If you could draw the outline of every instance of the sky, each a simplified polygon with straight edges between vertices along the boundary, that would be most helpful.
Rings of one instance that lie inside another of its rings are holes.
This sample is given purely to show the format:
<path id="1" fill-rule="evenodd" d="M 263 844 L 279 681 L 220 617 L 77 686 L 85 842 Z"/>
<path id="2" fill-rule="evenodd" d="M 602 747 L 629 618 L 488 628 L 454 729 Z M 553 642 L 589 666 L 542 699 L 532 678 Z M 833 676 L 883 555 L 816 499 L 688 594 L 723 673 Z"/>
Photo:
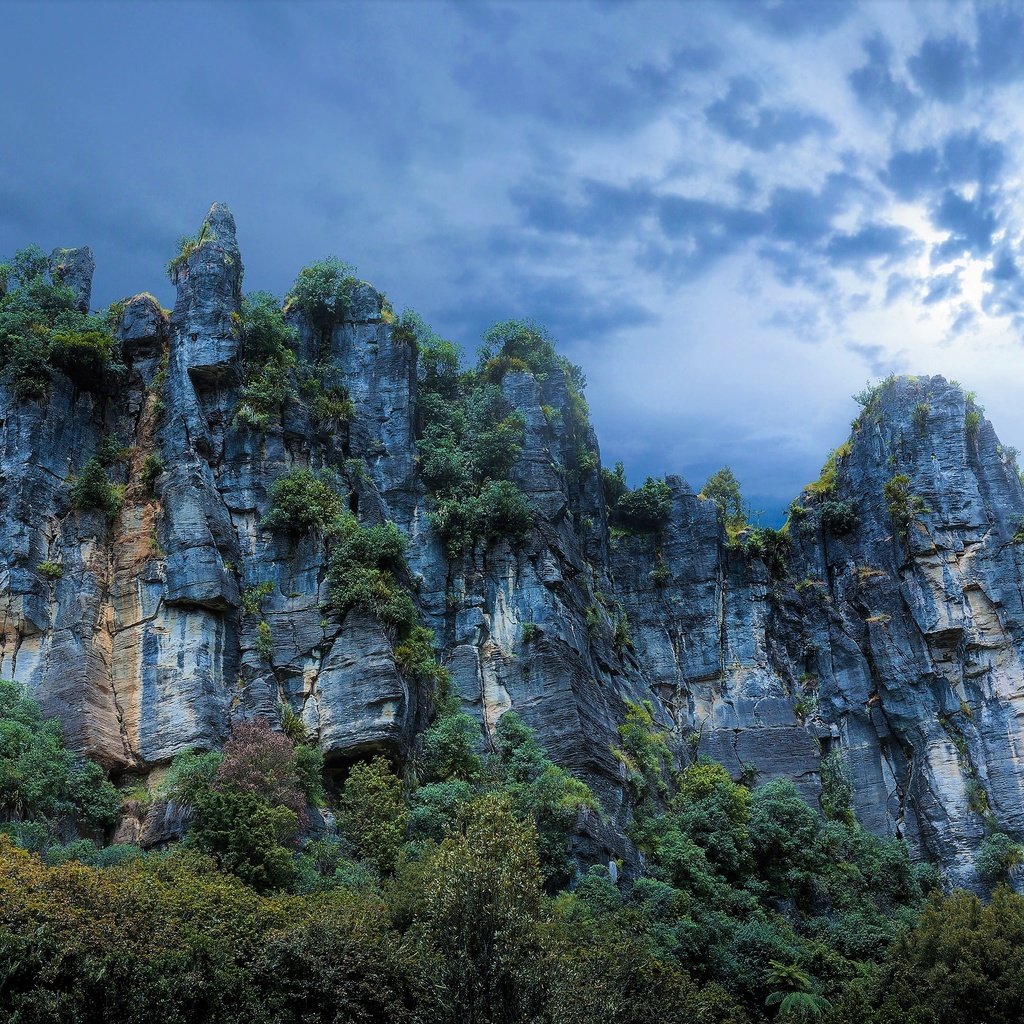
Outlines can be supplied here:
<path id="1" fill-rule="evenodd" d="M 943 374 L 976 391 L 1005 443 L 1024 447 L 1024 254 L 1024 4 L 809 0 L 684 2 L 348 3 L 7 2 L 0 42 L 0 257 L 32 241 L 46 248 L 89 244 L 97 260 L 94 305 L 146 290 L 173 304 L 164 268 L 180 235 L 194 233 L 212 201 L 227 202 L 236 216 L 247 290 L 287 291 L 300 266 L 330 254 L 351 262 L 400 309 L 411 308 L 473 356 L 482 331 L 496 319 L 532 318 L 548 327 L 565 355 L 583 367 L 604 463 L 625 462 L 629 480 L 678 472 L 696 488 L 719 466 L 731 465 L 751 506 L 772 523 L 847 434 L 861 387 L 890 373 Z"/>

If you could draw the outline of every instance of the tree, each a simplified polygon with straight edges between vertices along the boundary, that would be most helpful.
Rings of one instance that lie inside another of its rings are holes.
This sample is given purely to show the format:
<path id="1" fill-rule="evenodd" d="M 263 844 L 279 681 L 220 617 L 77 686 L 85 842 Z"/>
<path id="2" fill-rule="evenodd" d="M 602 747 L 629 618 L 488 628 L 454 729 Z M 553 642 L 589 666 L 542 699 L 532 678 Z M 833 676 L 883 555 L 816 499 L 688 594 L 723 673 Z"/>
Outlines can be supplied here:
<path id="1" fill-rule="evenodd" d="M 377 755 L 370 762 L 353 765 L 342 789 L 338 821 L 339 829 L 352 840 L 359 857 L 372 863 L 381 875 L 391 874 L 406 836 L 408 813 L 404 799 L 402 782 L 385 758 Z"/>
<path id="2" fill-rule="evenodd" d="M 699 496 L 716 504 L 731 535 L 738 533 L 748 524 L 748 513 L 742 497 L 739 482 L 729 467 L 724 467 L 711 475 L 704 484 Z"/>
<path id="3" fill-rule="evenodd" d="M 438 958 L 438 968 L 447 993 L 448 1019 L 473 1024 L 504 1024 L 535 1019 L 537 993 L 528 976 L 534 962 L 540 958 L 535 927 L 541 913 L 542 897 L 535 828 L 517 817 L 506 797 L 494 794 L 477 798 L 466 806 L 457 827 L 419 862 L 406 868 L 403 883 L 412 900 L 414 924 Z"/>

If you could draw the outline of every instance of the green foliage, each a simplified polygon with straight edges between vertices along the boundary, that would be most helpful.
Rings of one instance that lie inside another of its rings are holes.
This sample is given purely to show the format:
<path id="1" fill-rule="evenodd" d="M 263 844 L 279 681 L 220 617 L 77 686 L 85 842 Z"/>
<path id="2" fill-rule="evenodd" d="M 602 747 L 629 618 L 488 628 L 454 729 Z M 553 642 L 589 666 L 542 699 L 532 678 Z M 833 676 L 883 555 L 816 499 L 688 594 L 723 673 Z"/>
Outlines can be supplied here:
<path id="1" fill-rule="evenodd" d="M 671 777 L 673 760 L 668 743 L 668 733 L 656 725 L 654 707 L 651 702 L 645 701 L 641 704 L 627 702 L 624 720 L 618 731 L 622 745 L 613 752 L 627 770 L 629 781 L 640 799 L 668 793 L 668 782 Z"/>
<path id="2" fill-rule="evenodd" d="M 338 521 L 337 533 L 331 553 L 327 580 L 331 606 L 343 615 L 355 607 L 372 614 L 392 635 L 401 638 L 409 635 L 416 623 L 416 610 L 408 591 L 401 586 L 396 577 L 405 572 L 404 551 L 407 542 L 393 522 L 364 527 L 349 515 Z"/>
<path id="3" fill-rule="evenodd" d="M 840 821 L 852 826 L 854 822 L 852 784 L 848 767 L 838 750 L 821 760 L 821 809 L 826 819 Z"/>
<path id="4" fill-rule="evenodd" d="M 298 820 L 296 814 L 287 807 L 269 805 L 254 794 L 235 790 L 212 788 L 199 793 L 193 806 L 196 816 L 188 834 L 189 842 L 198 850 L 212 857 L 221 869 L 233 874 L 258 891 L 285 886 L 292 880 L 295 868 L 289 847 L 297 836 Z"/>
<path id="5" fill-rule="evenodd" d="M 272 581 L 261 581 L 254 587 L 243 590 L 241 596 L 242 604 L 245 614 L 254 616 L 260 613 L 263 600 L 275 591 L 277 585 Z"/>
<path id="6" fill-rule="evenodd" d="M 64 747 L 58 722 L 44 718 L 37 703 L 16 683 L 0 679 L 0 820 L 21 819 L 38 822 L 46 833 L 69 825 L 94 832 L 113 823 L 120 808 L 120 801 L 116 789 L 107 781 L 101 768 L 93 762 L 77 758 Z"/>
<path id="7" fill-rule="evenodd" d="M 629 490 L 625 477 L 624 464 L 620 461 L 615 464 L 614 471 L 602 468 L 602 486 L 605 502 L 609 509 L 614 509 L 620 500 Z"/>
<path id="8" fill-rule="evenodd" d="M 63 566 L 56 562 L 47 560 L 42 562 L 38 565 L 37 570 L 41 576 L 48 580 L 53 581 L 59 580 L 63 577 L 64 571 Z"/>
<path id="9" fill-rule="evenodd" d="M 620 496 L 612 512 L 613 521 L 619 528 L 636 533 L 654 532 L 661 528 L 668 520 L 671 509 L 671 491 L 667 482 L 648 477 L 642 486 L 631 491 L 627 491 Z"/>
<path id="10" fill-rule="evenodd" d="M 288 403 L 296 401 L 297 397 L 292 375 L 295 365 L 295 357 L 290 351 L 286 351 L 262 363 L 249 362 L 244 365 L 242 385 L 239 394 L 239 404 L 235 415 L 239 421 L 257 430 L 266 430 L 275 420 L 279 421 L 283 409 Z"/>
<path id="11" fill-rule="evenodd" d="M 354 414 L 354 406 L 342 379 L 342 371 L 336 366 L 329 363 L 306 364 L 300 363 L 297 370 L 299 392 L 314 423 L 321 426 L 330 426 L 348 422 Z"/>
<path id="12" fill-rule="evenodd" d="M 77 385 L 88 390 L 100 390 L 107 384 L 109 375 L 116 362 L 117 349 L 116 342 L 106 330 L 85 330 L 55 333 L 50 340 L 49 353 L 49 363 L 63 372 Z"/>
<path id="13" fill-rule="evenodd" d="M 395 664 L 403 675 L 423 683 L 433 684 L 435 692 L 448 685 L 448 673 L 436 660 L 434 652 L 435 639 L 433 631 L 426 627 L 414 626 L 406 637 L 394 646 Z"/>
<path id="14" fill-rule="evenodd" d="M 923 401 L 916 404 L 913 411 L 913 422 L 916 429 L 920 432 L 924 432 L 927 426 L 930 409 L 928 402 Z"/>
<path id="15" fill-rule="evenodd" d="M 166 269 L 167 274 L 172 284 L 178 285 L 180 274 L 193 254 L 204 244 L 215 241 L 217 237 L 205 220 L 196 236 L 183 236 L 178 239 L 176 255 L 169 262 Z"/>
<path id="16" fill-rule="evenodd" d="M 978 852 L 976 863 L 979 879 L 990 885 L 1007 882 L 1009 869 L 1024 862 L 1024 848 L 1004 833 L 994 832 L 987 837 Z"/>
<path id="17" fill-rule="evenodd" d="M 499 385 L 508 372 L 532 373 L 545 397 L 557 398 L 564 408 L 549 407 L 564 423 L 564 442 L 570 454 L 566 464 L 566 478 L 573 486 L 598 467 L 590 438 L 589 413 L 584 395 L 585 381 L 582 371 L 556 354 L 552 339 L 542 327 L 522 321 L 510 321 L 493 326 L 486 334 L 476 370 L 460 374 L 457 351 L 422 325 L 414 325 L 420 355 L 419 430 L 418 448 L 421 472 L 436 501 L 432 520 L 453 560 L 481 541 L 523 538 L 534 523 L 535 513 L 518 487 L 507 478 L 522 449 L 524 422 L 522 414 L 510 406 Z"/>
<path id="18" fill-rule="evenodd" d="M 100 460 L 94 457 L 86 463 L 78 477 L 74 480 L 70 489 L 69 497 L 71 508 L 77 511 L 85 511 L 94 510 L 103 512 L 110 519 L 114 518 L 119 512 L 123 504 L 122 489 L 110 483 Z"/>
<path id="19" fill-rule="evenodd" d="M 442 704 L 433 722 L 423 734 L 421 751 L 416 763 L 421 780 L 428 783 L 454 779 L 469 782 L 476 782 L 481 774 L 483 765 L 480 755 L 482 739 L 480 727 L 476 720 L 462 711 L 458 698 L 450 698 Z"/>
<path id="20" fill-rule="evenodd" d="M 869 1024 L 934 1024 L 969 1024 L 983 1021 L 987 1024 L 1014 1024 L 1019 1020 L 1024 981 L 1024 970 L 1019 952 L 1024 944 L 1024 899 L 1000 886 L 987 905 L 970 893 L 958 890 L 947 896 L 934 892 L 916 925 L 889 950 L 878 970 L 869 974 L 862 984 L 849 987 L 837 1006 L 839 1020 Z"/>
<path id="21" fill-rule="evenodd" d="M 852 441 L 848 440 L 830 453 L 817 480 L 806 486 L 805 493 L 814 499 L 830 499 L 835 495 L 837 487 L 838 471 L 841 462 L 852 453 Z"/>
<path id="22" fill-rule="evenodd" d="M 723 517 L 729 537 L 733 538 L 748 525 L 748 512 L 742 497 L 739 482 L 729 467 L 723 467 L 707 479 L 699 495 L 702 499 L 714 501 Z"/>
<path id="23" fill-rule="evenodd" d="M 306 729 L 301 717 L 292 708 L 289 704 L 282 703 L 280 708 L 281 714 L 281 732 L 294 744 L 303 744 L 307 737 Z"/>
<path id="24" fill-rule="evenodd" d="M 537 376 L 544 376 L 561 364 L 554 346 L 554 341 L 544 327 L 532 321 L 511 320 L 493 324 L 484 334 L 478 365 L 479 371 L 492 381 L 499 382 L 507 372 L 527 372 Z"/>
<path id="25" fill-rule="evenodd" d="M 0 946 L 4 951 L 4 985 L 0 998 L 4 1019 L 39 1022 L 96 1020 L 146 1024 L 156 1017 L 164 1021 L 216 1021 L 220 1024 L 249 1024 L 254 1021 L 392 1022 L 396 1024 L 418 1024 L 444 1011 L 426 959 L 390 925 L 385 904 L 377 896 L 347 893 L 342 898 L 261 896 L 232 877 L 215 872 L 206 858 L 193 854 L 128 859 L 104 870 L 72 862 L 53 868 L 7 845 L 0 847 L 0 894 L 5 910 L 0 929 Z"/>
<path id="26" fill-rule="evenodd" d="M 977 403 L 974 392 L 967 392 L 965 395 L 965 430 L 968 438 L 975 438 L 983 420 L 984 408 Z"/>
<path id="27" fill-rule="evenodd" d="M 359 857 L 371 863 L 380 874 L 388 874 L 393 870 L 405 839 L 408 815 L 401 781 L 385 758 L 378 756 L 369 762 L 357 764 L 352 767 L 342 789 L 339 808 L 338 823 L 340 831 L 351 840 Z"/>
<path id="28" fill-rule="evenodd" d="M 193 808 L 200 795 L 213 785 L 224 756 L 218 751 L 202 752 L 187 750 L 175 756 L 162 783 L 161 790 L 162 794 L 180 806 L 186 808 Z"/>
<path id="29" fill-rule="evenodd" d="M 291 289 L 285 297 L 286 309 L 293 307 L 304 313 L 314 327 L 324 334 L 342 319 L 350 301 L 352 289 L 357 282 L 355 267 L 334 257 L 328 257 L 301 269 Z"/>
<path id="30" fill-rule="evenodd" d="M 154 453 L 150 453 L 146 457 L 143 463 L 140 474 L 140 480 L 147 492 L 151 494 L 155 493 L 156 482 L 158 478 L 164 471 L 165 467 L 162 457 Z"/>
<path id="31" fill-rule="evenodd" d="M 54 371 L 64 373 L 80 388 L 95 392 L 106 392 L 117 381 L 123 368 L 118 361 L 119 351 L 107 319 L 79 312 L 74 291 L 48 276 L 48 260 L 37 247 L 31 246 L 13 255 L 7 264 L 6 287 L 0 290 L 0 371 L 19 399 L 37 399 L 44 396 Z"/>
<path id="32" fill-rule="evenodd" d="M 859 516 L 855 503 L 851 501 L 828 500 L 821 503 L 818 509 L 819 520 L 822 527 L 826 532 L 837 537 L 846 535 L 855 529 L 859 523 Z"/>
<path id="33" fill-rule="evenodd" d="M 902 474 L 896 474 L 884 486 L 884 496 L 887 503 L 889 513 L 900 537 L 905 537 L 911 522 L 930 512 L 923 499 L 911 493 L 909 476 Z"/>
<path id="34" fill-rule="evenodd" d="M 271 661 L 273 653 L 273 639 L 272 630 L 269 624 L 266 620 L 262 620 L 258 625 L 257 630 L 257 635 L 253 645 L 253 648 L 260 657 L 266 661 Z"/>
<path id="35" fill-rule="evenodd" d="M 764 562 L 771 575 L 777 578 L 784 577 L 791 548 L 791 542 L 787 532 L 767 527 L 760 527 L 746 531 L 742 543 L 742 550 L 750 557 L 755 557 Z"/>
<path id="36" fill-rule="evenodd" d="M 244 360 L 258 362 L 279 359 L 283 353 L 290 350 L 297 340 L 297 331 L 285 321 L 283 310 L 276 297 L 268 292 L 259 291 L 245 296 L 242 301 L 239 325 L 241 346 L 240 355 Z"/>
<path id="37" fill-rule="evenodd" d="M 286 533 L 296 538 L 312 531 L 326 533 L 334 528 L 345 510 L 336 476 L 329 470 L 323 469 L 318 474 L 304 468 L 293 470 L 277 479 L 270 488 L 271 508 L 261 524 L 265 528 Z"/>
<path id="38" fill-rule="evenodd" d="M 522 492 L 509 480 L 485 482 L 476 494 L 458 495 L 437 499 L 432 520 L 445 544 L 450 557 L 455 558 L 468 546 L 472 546 L 479 540 L 493 541 L 503 538 L 514 540 L 523 538 L 532 526 L 534 513 Z"/>

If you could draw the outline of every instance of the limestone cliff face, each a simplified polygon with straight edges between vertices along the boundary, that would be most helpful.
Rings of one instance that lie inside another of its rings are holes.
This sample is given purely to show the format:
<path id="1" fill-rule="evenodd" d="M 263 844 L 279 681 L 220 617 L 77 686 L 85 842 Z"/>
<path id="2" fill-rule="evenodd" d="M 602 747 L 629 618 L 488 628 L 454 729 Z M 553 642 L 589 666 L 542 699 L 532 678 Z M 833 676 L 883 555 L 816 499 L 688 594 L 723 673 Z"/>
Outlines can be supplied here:
<path id="1" fill-rule="evenodd" d="M 332 468 L 345 481 L 351 506 L 365 524 L 393 520 L 408 538 L 408 580 L 423 623 L 433 628 L 458 695 L 489 732 L 507 709 L 517 708 L 555 758 L 588 780 L 601 798 L 606 815 L 579 822 L 580 859 L 635 856 L 622 832 L 630 817 L 630 789 L 614 751 L 627 702 L 651 701 L 683 758 L 705 751 L 748 782 L 790 777 L 810 801 L 818 798 L 822 756 L 837 752 L 848 767 L 858 816 L 875 831 L 903 835 L 917 854 L 938 860 L 954 880 L 971 885 L 976 848 L 993 826 L 1024 839 L 1024 546 L 1013 540 L 1024 518 L 1024 494 L 1012 459 L 967 395 L 941 378 L 892 381 L 873 397 L 834 463 L 834 478 L 801 499 L 791 521 L 787 562 L 769 564 L 727 537 L 716 506 L 671 477 L 672 515 L 657 533 L 613 537 L 598 475 L 580 464 L 581 454 L 600 460 L 595 437 L 571 437 L 570 393 L 559 370 L 540 383 L 527 373 L 509 373 L 501 386 L 526 423 L 523 450 L 511 474 L 536 509 L 536 526 L 522 542 L 497 541 L 451 561 L 430 522 L 431 503 L 416 465 L 417 357 L 392 328 L 380 294 L 362 284 L 327 335 L 294 312 L 299 356 L 334 366 L 355 408 L 344 428 L 323 429 L 300 403 L 288 404 L 281 423 L 257 430 L 236 416 L 240 383 L 237 326 L 243 268 L 231 213 L 217 204 L 208 214 L 205 240 L 176 268 L 177 301 L 170 317 L 146 294 L 127 301 L 118 331 L 128 375 L 117 395 L 99 400 L 58 375 L 43 402 L 20 402 L 0 387 L 0 675 L 23 680 L 63 723 L 69 742 L 118 772 L 147 773 L 187 748 L 218 746 L 239 717 L 296 711 L 335 765 L 377 750 L 404 759 L 430 714 L 426 694 L 399 670 L 388 635 L 370 615 L 326 612 L 327 551 L 321 538 L 289 540 L 261 527 L 273 482 L 293 467 Z M 127 488 L 117 519 L 71 510 L 68 484 L 110 436 L 127 449 L 110 473 Z M 88 302 L 93 260 L 87 250 L 57 250 L 52 270 Z M 626 614 L 632 644 L 616 640 L 615 619 Z M 62 566 L 57 580 L 38 571 L 44 561 Z M 163 469 L 144 484 L 146 461 Z M 258 590 L 259 616 L 244 598 Z"/>

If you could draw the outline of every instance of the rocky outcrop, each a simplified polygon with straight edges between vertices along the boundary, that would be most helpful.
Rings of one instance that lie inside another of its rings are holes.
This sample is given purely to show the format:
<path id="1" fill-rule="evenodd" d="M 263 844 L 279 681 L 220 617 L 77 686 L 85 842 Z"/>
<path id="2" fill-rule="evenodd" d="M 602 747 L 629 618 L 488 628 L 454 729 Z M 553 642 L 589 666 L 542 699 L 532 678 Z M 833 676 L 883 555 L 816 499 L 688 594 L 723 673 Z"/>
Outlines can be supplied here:
<path id="1" fill-rule="evenodd" d="M 51 254 L 49 260 L 49 271 L 53 280 L 63 284 L 71 289 L 75 296 L 77 309 L 83 313 L 87 313 L 90 307 L 92 280 L 95 269 L 95 263 L 91 249 L 87 247 L 77 248 L 57 248 Z"/>
<path id="2" fill-rule="evenodd" d="M 292 539 L 263 528 L 273 482 L 293 468 L 331 469 L 364 524 L 394 521 L 408 539 L 406 580 L 422 622 L 433 629 L 454 690 L 489 734 L 510 707 L 521 713 L 553 757 L 593 785 L 605 812 L 580 821 L 575 849 L 582 862 L 634 855 L 625 837 L 632 791 L 616 749 L 628 704 L 648 701 L 681 760 L 706 752 L 748 783 L 789 777 L 812 802 L 820 792 L 823 756 L 847 767 L 856 813 L 872 830 L 905 838 L 917 856 L 934 858 L 960 883 L 971 884 L 978 845 L 994 828 L 1024 839 L 1024 589 L 1024 495 L 1013 459 L 969 396 L 941 378 L 894 379 L 875 392 L 822 479 L 796 501 L 780 559 L 725 529 L 716 505 L 670 477 L 671 512 L 659 530 L 631 535 L 609 528 L 596 437 L 583 425 L 561 368 L 541 378 L 513 370 L 502 377 L 502 393 L 524 420 L 523 448 L 510 474 L 535 509 L 535 527 L 521 541 L 495 540 L 452 560 L 436 535 L 417 461 L 418 359 L 379 293 L 363 281 L 351 287 L 344 315 L 325 327 L 290 309 L 298 359 L 330 370 L 353 402 L 347 423 L 319 423 L 302 402 L 288 402 L 264 429 L 237 415 L 243 371 L 239 352 L 242 264 L 231 213 L 215 204 L 200 234 L 173 265 L 178 299 L 170 316 L 146 293 L 124 301 L 118 336 L 127 376 L 116 395 L 94 397 L 57 374 L 45 400 L 25 402 L 0 389 L 0 674 L 22 680 L 62 722 L 69 742 L 117 772 L 149 774 L 188 747 L 215 748 L 239 718 L 296 712 L 335 768 L 377 750 L 403 761 L 430 715 L 430 691 L 399 667 L 391 639 L 372 615 L 332 612 L 327 592 L 327 544 L 317 534 Z M 108 473 L 124 487 L 123 508 L 114 519 L 70 509 L 69 486 L 106 438 L 124 445 Z M 50 269 L 88 308 L 92 268 L 89 250 L 57 250 Z M 180 826 L 172 810 L 158 808 L 124 823 L 123 834 L 160 841 Z"/>

